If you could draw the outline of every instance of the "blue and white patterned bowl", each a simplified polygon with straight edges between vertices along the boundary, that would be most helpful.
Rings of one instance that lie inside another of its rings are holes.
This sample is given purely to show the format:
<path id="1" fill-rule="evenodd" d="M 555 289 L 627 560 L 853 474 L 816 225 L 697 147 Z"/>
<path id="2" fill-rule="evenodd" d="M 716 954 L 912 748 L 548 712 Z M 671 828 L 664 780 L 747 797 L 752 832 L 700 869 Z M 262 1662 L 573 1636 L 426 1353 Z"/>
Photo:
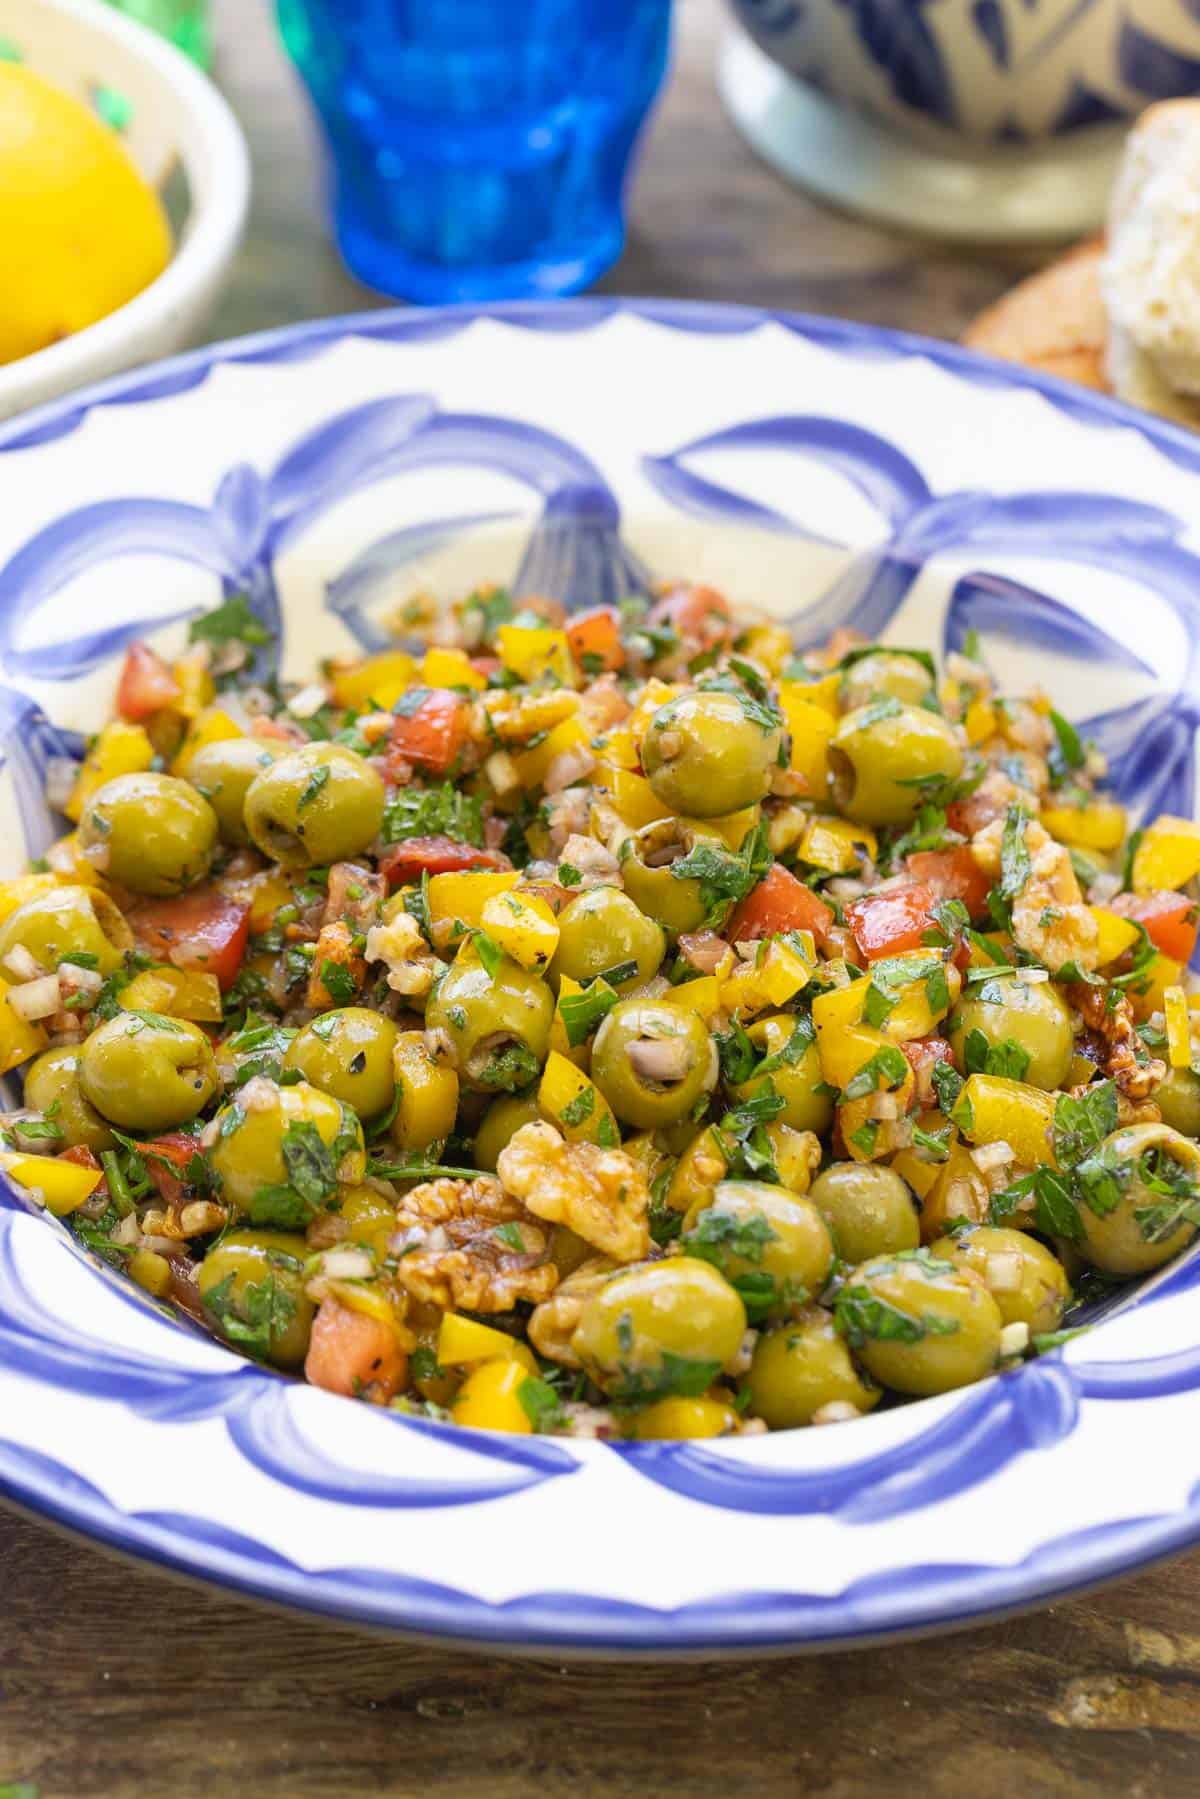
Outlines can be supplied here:
<path id="1" fill-rule="evenodd" d="M 846 621 L 887 640 L 951 648 L 974 626 L 1005 681 L 1040 680 L 1111 754 L 1117 788 L 1131 806 L 1192 811 L 1200 573 L 1200 441 L 1107 402 L 935 344 L 827 321 L 675 303 L 596 301 L 547 307 L 390 314 L 314 324 L 203 351 L 63 401 L 0 431 L 0 814 L 1 876 L 52 836 L 40 793 L 45 759 L 106 716 L 122 644 L 137 634 L 176 647 L 189 616 L 240 589 L 281 638 L 285 672 L 299 676 L 321 655 L 379 642 L 384 614 L 416 588 L 449 597 L 488 577 L 586 604 L 678 571 L 724 586 L 738 604 L 792 616 L 803 643 Z M 1200 1539 L 1200 1261 L 1187 1259 L 1066 1348 L 978 1387 L 834 1429 L 723 1443 L 614 1446 L 463 1433 L 343 1401 L 254 1367 L 158 1311 L 9 1190 L 0 1193 L 0 1494 L 107 1543 L 250 1594 L 390 1629 L 533 1652 L 703 1654 L 855 1642 L 970 1621 L 1067 1592 Z"/>
<path id="2" fill-rule="evenodd" d="M 942 148 L 957 139 L 983 146 L 1017 146 L 1133 117 L 1152 101 L 1200 92 L 1200 13 L 1186 0 L 731 0 L 735 14 L 763 51 L 787 72 L 827 95 Z"/>

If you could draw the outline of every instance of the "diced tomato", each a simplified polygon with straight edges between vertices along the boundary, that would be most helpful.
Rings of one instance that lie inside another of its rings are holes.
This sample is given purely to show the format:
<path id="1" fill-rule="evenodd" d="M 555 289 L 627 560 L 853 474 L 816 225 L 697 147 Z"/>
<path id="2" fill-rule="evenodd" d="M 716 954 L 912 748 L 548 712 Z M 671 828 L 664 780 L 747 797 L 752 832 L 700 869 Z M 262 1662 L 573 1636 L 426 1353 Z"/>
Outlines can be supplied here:
<path id="1" fill-rule="evenodd" d="M 128 915 L 139 947 L 148 955 L 183 969 L 193 969 L 215 975 L 223 990 L 235 980 L 245 952 L 249 931 L 250 908 L 204 886 L 170 899 L 140 901 Z"/>
<path id="2" fill-rule="evenodd" d="M 973 920 L 985 916 L 990 882 L 967 846 L 957 846 L 949 849 L 914 853 L 907 858 L 907 867 L 916 882 L 930 888 L 936 900 L 958 899 L 964 904 Z"/>
<path id="3" fill-rule="evenodd" d="M 1197 940 L 1197 905 L 1185 896 L 1173 891 L 1158 891 L 1144 895 L 1118 894 L 1111 903 L 1113 910 L 1143 925 L 1152 943 L 1164 955 L 1183 964 L 1190 962 Z"/>
<path id="4" fill-rule="evenodd" d="M 679 586 L 657 601 L 650 609 L 647 620 L 651 625 L 672 627 L 685 640 L 698 642 L 707 648 L 728 639 L 732 630 L 729 602 L 715 589 L 699 585 Z"/>
<path id="5" fill-rule="evenodd" d="M 846 907 L 846 915 L 859 948 L 869 961 L 904 953 L 920 948 L 924 934 L 936 925 L 931 912 L 937 897 L 928 885 L 921 883 L 865 897 Z"/>
<path id="6" fill-rule="evenodd" d="M 101 1167 L 99 1160 L 90 1148 L 84 1145 L 75 1145 L 60 1154 L 57 1159 L 95 1170 Z"/>
<path id="7" fill-rule="evenodd" d="M 254 720 L 251 734 L 253 737 L 296 744 L 309 742 L 308 736 L 300 725 L 292 721 L 267 717 L 263 716 Z"/>
<path id="8" fill-rule="evenodd" d="M 380 859 L 380 870 L 392 889 L 419 881 L 425 871 L 431 875 L 475 869 L 503 871 L 512 866 L 509 858 L 500 851 L 480 849 L 442 835 L 413 838 L 389 848 Z"/>
<path id="9" fill-rule="evenodd" d="M 192 1159 L 199 1152 L 197 1139 L 183 1132 L 171 1132 L 145 1142 L 143 1148 L 146 1171 L 160 1196 L 168 1205 L 175 1204 L 186 1196 L 190 1184 L 182 1177 Z"/>
<path id="10" fill-rule="evenodd" d="M 625 652 L 620 638 L 619 615 L 614 607 L 600 607 L 573 615 L 567 621 L 566 632 L 573 657 L 585 676 L 619 670 L 624 666 Z"/>
<path id="11" fill-rule="evenodd" d="M 397 715 L 392 727 L 385 764 L 386 772 L 394 779 L 403 778 L 409 768 L 419 768 L 443 777 L 449 774 L 465 743 L 468 729 L 469 712 L 460 695 L 449 689 L 428 689 L 411 712 Z"/>
<path id="12" fill-rule="evenodd" d="M 407 1376 L 407 1359 L 395 1335 L 383 1321 L 354 1310 L 333 1299 L 323 1300 L 314 1321 L 305 1366 L 306 1379 L 313 1385 L 350 1397 L 368 1390 L 368 1397 L 386 1400 L 402 1386 Z"/>
<path id="13" fill-rule="evenodd" d="M 472 668 L 487 679 L 499 673 L 503 665 L 499 657 L 486 654 L 471 655 L 469 659 Z"/>
<path id="14" fill-rule="evenodd" d="M 937 1035 L 903 1043 L 899 1046 L 913 1071 L 915 1079 L 914 1098 L 918 1107 L 926 1107 L 934 1103 L 935 1096 L 932 1081 L 933 1069 L 939 1061 L 953 1065 L 954 1058 L 950 1043 Z"/>
<path id="15" fill-rule="evenodd" d="M 779 864 L 775 864 L 747 897 L 740 902 L 721 934 L 731 943 L 766 937 L 796 929 L 811 931 L 819 941 L 834 921 L 834 913 L 815 893 Z"/>
<path id="16" fill-rule="evenodd" d="M 123 718 L 132 722 L 139 722 L 181 698 L 181 690 L 165 660 L 145 643 L 135 641 L 127 650 L 117 692 L 117 710 Z"/>

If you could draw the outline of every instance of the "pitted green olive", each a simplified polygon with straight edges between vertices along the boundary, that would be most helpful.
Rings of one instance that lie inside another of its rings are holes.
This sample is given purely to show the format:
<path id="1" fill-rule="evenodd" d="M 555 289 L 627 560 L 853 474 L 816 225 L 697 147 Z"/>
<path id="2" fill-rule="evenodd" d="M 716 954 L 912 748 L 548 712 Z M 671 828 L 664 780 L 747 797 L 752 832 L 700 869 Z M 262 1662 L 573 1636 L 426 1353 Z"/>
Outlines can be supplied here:
<path id="1" fill-rule="evenodd" d="M 700 832 L 691 824 L 672 817 L 646 825 L 628 840 L 621 853 L 621 877 L 626 892 L 644 914 L 673 936 L 698 929 L 704 923 L 709 911 L 701 878 L 677 873 L 699 846 L 725 852 L 726 846 L 719 834 Z"/>
<path id="2" fill-rule="evenodd" d="M 656 974 L 667 948 L 662 928 L 642 912 L 632 898 L 616 887 L 595 887 L 570 900 L 559 915 L 559 943 L 548 974 L 555 985 L 562 974 L 585 984 L 602 975 L 620 992 L 626 992 Z"/>
<path id="3" fill-rule="evenodd" d="M 459 1076 L 465 1085 L 479 1092 L 518 1091 L 534 1081 L 547 1055 L 555 1002 L 543 977 L 504 957 L 493 976 L 479 960 L 473 945 L 467 943 L 437 986 L 426 1007 L 426 1029 L 445 1032 L 452 1046 Z"/>
<path id="4" fill-rule="evenodd" d="M 83 1095 L 103 1117 L 124 1130 L 154 1134 L 188 1123 L 201 1112 L 218 1088 L 219 1080 L 211 1044 L 201 1029 L 185 1021 L 150 1012 L 121 1012 L 97 1028 L 79 1047 L 79 1078 Z"/>
<path id="5" fill-rule="evenodd" d="M 114 1147 L 116 1140 L 108 1123 L 83 1094 L 79 1078 L 79 1049 L 74 1046 L 63 1046 L 45 1051 L 31 1064 L 25 1075 L 24 1098 L 27 1106 L 51 1117 L 63 1147 L 84 1146 L 97 1153 Z"/>
<path id="6" fill-rule="evenodd" d="M 685 1218 L 679 1245 L 686 1254 L 698 1256 L 714 1265 L 738 1291 L 753 1323 L 772 1316 L 785 1316 L 822 1291 L 831 1273 L 835 1248 L 826 1224 L 813 1202 L 782 1187 L 756 1181 L 728 1180 L 720 1182 L 711 1198 L 692 1205 Z"/>
<path id="7" fill-rule="evenodd" d="M 305 1360 L 315 1307 L 305 1294 L 303 1271 L 310 1252 L 303 1236 L 279 1231 L 240 1231 L 226 1233 L 203 1260 L 196 1278 L 204 1308 L 220 1334 L 234 1346 L 259 1359 L 287 1369 L 298 1368 Z"/>
<path id="8" fill-rule="evenodd" d="M 305 1081 L 282 1087 L 260 1076 L 219 1112 L 214 1123 L 215 1142 L 208 1156 L 222 1199 L 256 1223 L 295 1226 L 305 1223 L 336 1195 L 337 1185 L 361 1183 L 366 1168 L 362 1129 L 350 1108 Z"/>
<path id="9" fill-rule="evenodd" d="M 65 884 L 34 897 L 15 909 L 0 926 L 0 969 L 9 980 L 15 977 L 9 959 L 14 951 L 27 951 L 43 972 L 54 972 L 62 961 L 81 955 L 82 965 L 106 975 L 116 970 L 125 952 L 133 948 L 133 935 L 123 915 L 108 896 L 97 889 Z"/>
<path id="10" fill-rule="evenodd" d="M 918 706 L 934 692 L 934 679 L 925 663 L 918 657 L 901 651 L 876 650 L 856 658 L 844 671 L 837 691 L 840 712 L 850 712 L 876 699 L 890 697 L 905 705 Z"/>
<path id="11" fill-rule="evenodd" d="M 761 1334 L 755 1346 L 748 1382 L 751 1396 L 750 1410 L 773 1430 L 810 1425 L 815 1414 L 827 1406 L 851 1407 L 858 1415 L 870 1411 L 880 1399 L 880 1388 L 859 1369 L 843 1338 L 836 1331 L 832 1314 L 813 1306 L 798 1317 Z"/>
<path id="12" fill-rule="evenodd" d="M 1069 1006 L 1051 980 L 1030 984 L 1015 976 L 999 975 L 970 985 L 947 1021 L 946 1031 L 961 1072 L 988 1072 L 983 1059 L 989 1050 L 1004 1053 L 1014 1047 L 1017 1055 L 999 1071 L 1051 1092 L 1064 1086 L 1075 1050 Z"/>
<path id="13" fill-rule="evenodd" d="M 652 715 L 642 743 L 642 764 L 655 795 L 671 812 L 694 818 L 711 818 L 739 811 L 762 800 L 769 793 L 772 773 L 779 765 L 783 736 L 782 722 L 774 724 L 759 704 L 733 692 L 700 690 L 682 694 L 663 705 Z"/>
<path id="14" fill-rule="evenodd" d="M 1200 1138 L 1200 1077 L 1189 1068 L 1169 1068 L 1165 1079 L 1154 1089 L 1153 1098 L 1160 1110 L 1163 1123 L 1189 1138 Z"/>
<path id="15" fill-rule="evenodd" d="M 394 1096 L 393 1053 L 398 1033 L 394 1022 L 364 1007 L 345 1007 L 323 1013 L 298 1033 L 284 1055 L 283 1066 L 299 1070 L 307 1082 L 355 1109 L 361 1119 L 371 1119 L 388 1110 Z"/>
<path id="16" fill-rule="evenodd" d="M 768 1081 L 772 1091 L 786 1102 L 783 1108 L 776 1120 L 796 1130 L 810 1130 L 820 1135 L 829 1129 L 833 1115 L 833 1096 L 824 1087 L 820 1059 L 815 1040 L 805 1021 L 787 1014 L 773 1014 L 757 1019 L 747 1027 L 747 1034 L 758 1058 L 758 1065 L 750 1078 L 729 1088 L 731 1097 L 738 1106 L 765 1093 Z"/>
<path id="17" fill-rule="evenodd" d="M 646 1130 L 669 1125 L 689 1116 L 702 1096 L 716 1084 L 717 1056 L 705 1022 L 695 1013 L 665 999 L 630 999 L 619 1002 L 602 1021 L 592 1048 L 591 1077 L 621 1122 Z"/>
<path id="18" fill-rule="evenodd" d="M 1081 1197 L 1078 1212 L 1083 1234 L 1079 1249 L 1087 1261 L 1109 1275 L 1132 1275 L 1162 1266 L 1180 1252 L 1195 1236 L 1200 1213 L 1200 1145 L 1162 1122 L 1129 1126 L 1112 1133 L 1075 1174 Z"/>
<path id="19" fill-rule="evenodd" d="M 746 1313 L 740 1297 L 715 1268 L 694 1258 L 681 1256 L 641 1265 L 617 1274 L 584 1303 L 570 1348 L 594 1380 L 615 1399 L 650 1400 L 678 1391 L 701 1392 L 738 1354 L 746 1329 Z"/>
<path id="20" fill-rule="evenodd" d="M 877 827 L 910 824 L 915 817 L 928 784 L 958 779 L 963 770 L 964 752 L 952 724 L 937 713 L 885 699 L 855 709 L 842 719 L 830 741 L 830 760 L 834 775 L 834 795 L 840 809 L 853 821 Z"/>
<path id="21" fill-rule="evenodd" d="M 476 1166 L 489 1172 L 495 1172 L 499 1155 L 517 1131 L 526 1124 L 538 1122 L 540 1115 L 535 1089 L 523 1094 L 507 1095 L 496 1099 L 490 1104 L 477 1130 L 474 1142 L 474 1161 Z"/>
<path id="22" fill-rule="evenodd" d="M 970 1384 L 993 1372 L 1000 1357 L 1003 1318 L 994 1298 L 976 1275 L 919 1249 L 874 1258 L 857 1267 L 837 1295 L 834 1309 L 839 1332 L 872 1377 L 886 1387 L 915 1396 L 931 1396 Z"/>
<path id="23" fill-rule="evenodd" d="M 203 879 L 209 870 L 218 834 L 217 813 L 187 781 L 164 774 L 145 772 L 118 776 L 101 787 L 86 805 L 79 827 L 79 840 L 84 854 L 102 876 L 134 892 L 154 896 L 173 896 Z"/>
<path id="24" fill-rule="evenodd" d="M 853 1266 L 874 1258 L 916 1248 L 920 1240 L 919 1218 L 912 1194 L 900 1175 L 882 1163 L 835 1162 L 814 1180 L 809 1197 L 828 1222 L 841 1260 Z"/>
<path id="25" fill-rule="evenodd" d="M 385 788 L 377 768 L 346 746 L 325 742 L 306 744 L 284 754 L 255 778 L 245 795 L 244 822 L 252 842 L 266 855 L 290 868 L 325 865 L 361 854 L 377 837 L 383 820 Z"/>
<path id="26" fill-rule="evenodd" d="M 954 1236 L 939 1239 L 930 1246 L 930 1253 L 972 1271 L 980 1277 L 997 1304 L 1005 1324 L 1024 1323 L 1032 1335 L 1057 1331 L 1072 1294 L 1065 1270 L 1053 1253 L 1028 1232 L 999 1227 L 975 1226 L 960 1229 Z"/>
<path id="27" fill-rule="evenodd" d="M 208 802 L 216 815 L 222 841 L 237 848 L 249 845 L 251 839 L 244 820 L 245 798 L 253 781 L 276 761 L 282 747 L 259 737 L 243 736 L 207 744 L 195 753 L 188 766 L 187 779 Z"/>

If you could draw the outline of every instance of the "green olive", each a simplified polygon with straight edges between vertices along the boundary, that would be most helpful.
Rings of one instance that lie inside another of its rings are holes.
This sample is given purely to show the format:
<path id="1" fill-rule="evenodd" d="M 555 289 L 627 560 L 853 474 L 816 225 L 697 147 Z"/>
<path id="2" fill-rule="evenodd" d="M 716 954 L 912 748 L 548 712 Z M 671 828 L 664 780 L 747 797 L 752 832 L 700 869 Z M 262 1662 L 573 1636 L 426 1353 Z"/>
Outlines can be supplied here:
<path id="1" fill-rule="evenodd" d="M 84 853 L 102 876 L 136 893 L 157 896 L 173 896 L 203 879 L 209 870 L 218 834 L 217 815 L 206 799 L 186 781 L 164 774 L 145 772 L 118 776 L 101 787 L 86 806 L 79 827 L 79 840 Z"/>
<path id="2" fill-rule="evenodd" d="M 104 976 L 116 970 L 123 954 L 134 946 L 132 933 L 122 914 L 109 897 L 97 889 L 65 884 L 34 897 L 15 909 L 0 926 L 0 968 L 8 979 L 13 978 L 8 959 L 14 950 L 25 950 L 44 972 L 54 972 L 61 962 L 77 955 L 86 958 L 82 965 L 90 968 L 94 959 L 96 969 Z"/>
<path id="3" fill-rule="evenodd" d="M 188 767 L 187 779 L 209 803 L 216 815 L 222 842 L 237 847 L 249 846 L 250 838 L 244 819 L 244 805 L 249 788 L 258 775 L 271 766 L 281 752 L 281 746 L 253 736 L 243 736 L 207 744 L 195 753 Z"/>
<path id="4" fill-rule="evenodd" d="M 718 1184 L 711 1200 L 704 1198 L 688 1210 L 680 1240 L 680 1249 L 712 1263 L 738 1290 L 754 1323 L 768 1316 L 785 1316 L 824 1289 L 833 1265 L 834 1245 L 827 1225 L 813 1202 L 782 1187 L 756 1181 L 726 1180 Z"/>
<path id="5" fill-rule="evenodd" d="M 838 690 L 839 711 L 846 713 L 866 705 L 873 699 L 892 698 L 904 705 L 918 706 L 934 692 L 934 678 L 926 666 L 917 656 L 901 651 L 875 650 L 856 659 L 844 670 Z"/>
<path id="6" fill-rule="evenodd" d="M 977 1276 L 921 1249 L 873 1258 L 855 1269 L 834 1303 L 838 1329 L 870 1374 L 882 1385 L 914 1396 L 931 1396 L 970 1384 L 993 1372 L 1000 1356 L 1003 1319 L 996 1302 Z"/>
<path id="7" fill-rule="evenodd" d="M 964 754 L 953 726 L 943 717 L 925 709 L 882 700 L 854 710 L 843 717 L 830 741 L 830 761 L 834 774 L 834 796 L 841 811 L 855 822 L 876 826 L 911 824 L 922 802 L 924 784 L 954 780 L 962 773 Z"/>
<path id="8" fill-rule="evenodd" d="M 396 1203 L 376 1188 L 365 1184 L 342 1187 L 339 1191 L 340 1206 L 338 1216 L 348 1233 L 346 1240 L 349 1244 L 369 1249 L 380 1262 L 390 1253 L 390 1243 L 397 1230 Z"/>
<path id="9" fill-rule="evenodd" d="M 478 1128 L 474 1141 L 474 1163 L 481 1170 L 495 1172 L 499 1155 L 517 1131 L 526 1124 L 538 1122 L 541 1116 L 537 1102 L 536 1088 L 522 1094 L 507 1095 L 496 1099 L 489 1106 Z"/>
<path id="10" fill-rule="evenodd" d="M 808 1425 L 822 1408 L 832 1404 L 852 1406 L 860 1415 L 872 1409 L 880 1398 L 880 1389 L 857 1366 L 830 1313 L 812 1306 L 795 1319 L 761 1334 L 756 1343 L 748 1379 L 751 1412 L 776 1430 Z"/>
<path id="11" fill-rule="evenodd" d="M 350 749 L 332 742 L 311 743 L 289 751 L 255 777 L 245 796 L 244 821 L 251 840 L 265 855 L 291 869 L 329 864 L 361 854 L 377 838 L 383 819 L 385 788 L 377 768 Z"/>
<path id="12" fill-rule="evenodd" d="M 817 1046 L 805 1022 L 788 1014 L 773 1014 L 759 1018 L 747 1027 L 747 1034 L 758 1056 L 759 1065 L 748 1079 L 730 1087 L 730 1096 L 739 1106 L 770 1090 L 785 1101 L 784 1107 L 775 1120 L 798 1130 L 810 1130 L 820 1135 L 828 1130 L 833 1118 L 833 1098 L 828 1092 L 817 1090 L 824 1084 Z"/>
<path id="13" fill-rule="evenodd" d="M 83 1043 L 79 1052 L 79 1080 L 85 1098 L 109 1121 L 126 1130 L 153 1134 L 180 1126 L 198 1116 L 216 1091 L 220 1083 L 210 1042 L 202 1030 L 191 1023 L 156 1013 L 125 1011 L 99 1026 Z"/>
<path id="14" fill-rule="evenodd" d="M 996 1302 L 1005 1325 L 1024 1322 L 1032 1335 L 1057 1331 L 1072 1293 L 1065 1269 L 1051 1250 L 1027 1232 L 1002 1227 L 970 1226 L 930 1244 L 930 1253 L 978 1274 Z"/>
<path id="15" fill-rule="evenodd" d="M 76 1046 L 62 1046 L 45 1051 L 31 1064 L 25 1074 L 24 1097 L 26 1106 L 51 1116 L 51 1122 L 57 1127 L 61 1144 L 67 1147 L 84 1146 L 98 1153 L 114 1147 L 116 1140 L 107 1122 L 83 1094 L 79 1076 L 79 1052 Z"/>
<path id="16" fill-rule="evenodd" d="M 361 1182 L 366 1166 L 361 1126 L 349 1107 L 305 1081 L 282 1087 L 261 1076 L 247 1086 L 216 1115 L 214 1143 L 208 1158 L 222 1198 L 257 1224 L 304 1224 L 335 1196 L 335 1185 Z M 313 1145 L 314 1131 L 327 1155 Z M 323 1185 L 326 1198 L 316 1197 Z"/>
<path id="17" fill-rule="evenodd" d="M 584 1303 L 570 1348 L 594 1380 L 615 1399 L 644 1400 L 662 1397 L 684 1385 L 694 1392 L 696 1382 L 716 1375 L 737 1357 L 746 1329 L 746 1313 L 740 1297 L 714 1267 L 690 1257 L 680 1256 L 638 1266 L 617 1274 Z"/>
<path id="18" fill-rule="evenodd" d="M 1173 1258 L 1195 1237 L 1196 1228 L 1191 1215 L 1200 1216 L 1200 1145 L 1163 1123 L 1149 1123 L 1125 1127 L 1109 1135 L 1087 1162 L 1084 1176 L 1075 1177 L 1082 1196 L 1077 1210 L 1084 1234 L 1078 1246 L 1085 1259 L 1104 1273 L 1129 1276 L 1157 1268 Z"/>
<path id="19" fill-rule="evenodd" d="M 989 1050 L 1003 1051 L 1011 1044 L 1019 1053 L 999 1071 L 1046 1091 L 1061 1089 L 1067 1078 L 1075 1050 L 1070 1011 L 1058 988 L 1050 980 L 1030 985 L 1015 976 L 999 975 L 970 985 L 948 1019 L 945 1028 L 960 1071 L 967 1072 L 968 1051 L 974 1048 L 970 1072 L 986 1072 L 983 1059 Z M 981 1035 L 985 1043 L 969 1043 L 972 1032 Z M 1022 1067 L 1021 1056 L 1028 1056 L 1028 1065 Z"/>
<path id="20" fill-rule="evenodd" d="M 646 1130 L 669 1125 L 689 1116 L 700 1099 L 715 1085 L 718 1067 L 715 1048 L 703 1018 L 668 999 L 631 999 L 618 1002 L 603 1020 L 592 1044 L 591 1077 L 621 1122 Z"/>
<path id="21" fill-rule="evenodd" d="M 1153 1091 L 1153 1100 L 1159 1107 L 1164 1123 L 1187 1137 L 1200 1138 L 1200 1077 L 1189 1068 L 1169 1068 L 1166 1077 Z"/>
<path id="22" fill-rule="evenodd" d="M 355 1109 L 361 1119 L 370 1119 L 388 1110 L 395 1091 L 392 1058 L 398 1032 L 394 1022 L 364 1007 L 344 1007 L 324 1013 L 299 1032 L 283 1056 L 283 1067 L 297 1069 L 310 1084 Z"/>
<path id="23" fill-rule="evenodd" d="M 566 905 L 558 918 L 560 937 L 549 973 L 553 984 L 563 975 L 585 984 L 600 975 L 609 978 L 625 969 L 620 979 L 609 979 L 618 992 L 626 992 L 655 975 L 665 955 L 666 942 L 662 928 L 640 910 L 633 899 L 616 887 L 597 887 L 579 894 Z"/>
<path id="24" fill-rule="evenodd" d="M 459 1075 L 466 1085 L 480 1092 L 519 1091 L 534 1081 L 548 1053 L 554 1001 L 544 978 L 505 957 L 493 976 L 479 960 L 473 946 L 468 943 L 439 982 L 428 1003 L 425 1016 L 426 1029 L 445 1031 L 453 1048 Z"/>
<path id="25" fill-rule="evenodd" d="M 655 795 L 671 812 L 694 818 L 711 818 L 739 811 L 764 799 L 769 791 L 773 772 L 779 765 L 784 738 L 782 723 L 762 725 L 748 708 L 761 712 L 761 705 L 730 691 L 689 691 L 667 702 L 652 715 L 641 746 L 643 767 Z"/>
<path id="26" fill-rule="evenodd" d="M 840 1259 L 852 1266 L 875 1258 L 917 1248 L 920 1240 L 919 1218 L 912 1194 L 900 1175 L 882 1163 L 835 1162 L 814 1180 L 809 1197 L 829 1223 Z"/>
<path id="27" fill-rule="evenodd" d="M 672 936 L 698 929 L 705 921 L 709 910 L 702 880 L 695 876 L 678 876 L 675 871 L 700 846 L 725 852 L 725 842 L 715 833 L 701 833 L 690 823 L 670 817 L 645 826 L 627 841 L 621 853 L 621 875 L 625 890 L 645 916 L 650 917 Z"/>
<path id="28" fill-rule="evenodd" d="M 200 1266 L 196 1280 L 205 1310 L 222 1338 L 257 1358 L 287 1369 L 300 1367 L 306 1355 L 315 1307 L 304 1291 L 304 1269 L 309 1253 L 304 1237 L 281 1231 L 241 1231 L 228 1232 L 209 1252 Z"/>

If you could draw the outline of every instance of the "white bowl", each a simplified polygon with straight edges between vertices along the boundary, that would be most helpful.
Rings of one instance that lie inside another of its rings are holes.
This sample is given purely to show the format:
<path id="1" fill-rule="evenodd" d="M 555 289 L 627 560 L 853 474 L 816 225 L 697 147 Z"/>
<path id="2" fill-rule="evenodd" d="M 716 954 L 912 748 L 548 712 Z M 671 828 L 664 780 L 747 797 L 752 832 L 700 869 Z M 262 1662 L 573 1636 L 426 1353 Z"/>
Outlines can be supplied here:
<path id="1" fill-rule="evenodd" d="M 90 105 L 98 88 L 110 88 L 129 102 L 133 112 L 124 138 L 129 152 L 148 181 L 159 189 L 179 163 L 187 177 L 191 208 L 170 265 L 145 290 L 109 316 L 47 348 L 0 367 L 0 419 L 79 386 L 181 348 L 211 312 L 235 254 L 244 225 L 249 197 L 249 157 L 239 125 L 212 83 L 169 43 L 97 0 L 0 0 L 0 38 L 13 42 L 30 67 Z"/>

